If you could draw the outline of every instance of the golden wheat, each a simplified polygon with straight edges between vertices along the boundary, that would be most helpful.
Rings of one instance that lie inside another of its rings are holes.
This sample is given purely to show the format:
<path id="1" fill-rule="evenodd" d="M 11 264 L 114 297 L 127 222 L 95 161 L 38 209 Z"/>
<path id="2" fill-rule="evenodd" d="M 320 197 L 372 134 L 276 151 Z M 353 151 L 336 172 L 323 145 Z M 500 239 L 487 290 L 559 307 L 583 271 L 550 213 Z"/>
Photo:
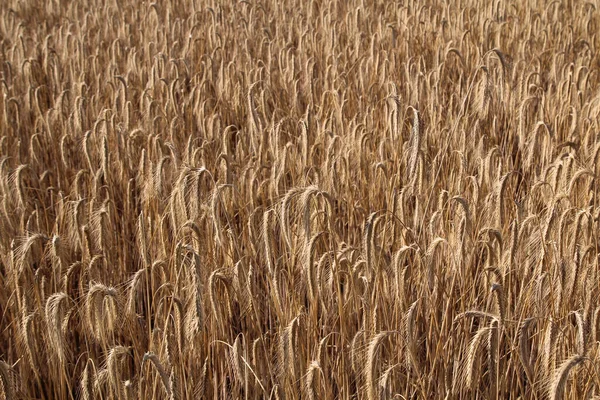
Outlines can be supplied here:
<path id="1" fill-rule="evenodd" d="M 285 0 L 136 2 L 91 0 L 86 2 L 4 0 L 0 5 L 0 288 L 0 399 L 189 399 L 204 398 L 276 399 L 491 398 L 594 398 L 600 391 L 597 369 L 600 315 L 598 165 L 600 146 L 599 44 L 600 8 L 596 1 L 478 2 L 474 0 L 324 1 Z"/>

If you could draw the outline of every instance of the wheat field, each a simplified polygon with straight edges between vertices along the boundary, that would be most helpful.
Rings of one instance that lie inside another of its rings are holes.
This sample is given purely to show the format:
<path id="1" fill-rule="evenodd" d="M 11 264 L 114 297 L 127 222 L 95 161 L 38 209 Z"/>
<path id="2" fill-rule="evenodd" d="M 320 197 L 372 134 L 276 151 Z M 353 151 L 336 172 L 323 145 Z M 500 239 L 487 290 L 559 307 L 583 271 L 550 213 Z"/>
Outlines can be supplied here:
<path id="1" fill-rule="evenodd" d="M 151 3 L 132 0 L 44 1 L 4 0 L 0 10 L 0 399 L 368 399 L 600 399 L 600 252 L 597 160 L 600 154 L 600 11 L 598 1 L 356 0 L 179 0 Z"/>

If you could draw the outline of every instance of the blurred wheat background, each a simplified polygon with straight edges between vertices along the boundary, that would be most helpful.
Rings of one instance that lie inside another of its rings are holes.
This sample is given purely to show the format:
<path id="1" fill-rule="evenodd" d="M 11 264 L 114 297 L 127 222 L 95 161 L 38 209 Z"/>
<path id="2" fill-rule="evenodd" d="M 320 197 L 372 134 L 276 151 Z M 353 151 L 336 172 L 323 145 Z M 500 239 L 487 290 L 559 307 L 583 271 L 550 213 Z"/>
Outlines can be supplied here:
<path id="1" fill-rule="evenodd" d="M 0 395 L 5 399 L 587 399 L 600 397 L 599 353 L 600 313 L 598 166 L 600 150 L 600 11 L 596 1 L 356 0 L 178 0 L 153 3 L 134 1 L 4 1 L 0 5 Z"/>

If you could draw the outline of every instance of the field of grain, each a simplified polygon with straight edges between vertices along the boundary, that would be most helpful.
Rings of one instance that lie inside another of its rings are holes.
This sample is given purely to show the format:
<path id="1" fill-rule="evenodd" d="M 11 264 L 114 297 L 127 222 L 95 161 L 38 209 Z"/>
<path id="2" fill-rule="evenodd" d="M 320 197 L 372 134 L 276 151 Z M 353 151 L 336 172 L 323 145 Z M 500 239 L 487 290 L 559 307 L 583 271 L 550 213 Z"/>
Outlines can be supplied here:
<path id="1" fill-rule="evenodd" d="M 600 11 L 598 1 L 358 0 L 179 0 L 151 3 L 134 0 L 46 1 L 4 0 L 0 10 L 0 399 L 35 399 L 585 399 L 600 398 L 600 303 L 598 167 L 600 152 Z"/>

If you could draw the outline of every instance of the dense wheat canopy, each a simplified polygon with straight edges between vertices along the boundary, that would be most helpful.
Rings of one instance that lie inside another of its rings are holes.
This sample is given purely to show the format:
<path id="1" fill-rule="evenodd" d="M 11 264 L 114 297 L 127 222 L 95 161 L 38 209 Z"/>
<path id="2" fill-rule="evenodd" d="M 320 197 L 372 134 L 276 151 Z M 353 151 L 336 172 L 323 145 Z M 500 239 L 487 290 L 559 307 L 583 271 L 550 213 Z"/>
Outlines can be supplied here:
<path id="1" fill-rule="evenodd" d="M 600 153 L 600 6 L 597 1 L 357 0 L 180 0 L 151 3 L 134 0 L 44 1 L 3 0 L 0 9 L 0 398 L 11 399 L 485 399 L 589 399 L 600 396 L 600 308 L 598 160 Z"/>

